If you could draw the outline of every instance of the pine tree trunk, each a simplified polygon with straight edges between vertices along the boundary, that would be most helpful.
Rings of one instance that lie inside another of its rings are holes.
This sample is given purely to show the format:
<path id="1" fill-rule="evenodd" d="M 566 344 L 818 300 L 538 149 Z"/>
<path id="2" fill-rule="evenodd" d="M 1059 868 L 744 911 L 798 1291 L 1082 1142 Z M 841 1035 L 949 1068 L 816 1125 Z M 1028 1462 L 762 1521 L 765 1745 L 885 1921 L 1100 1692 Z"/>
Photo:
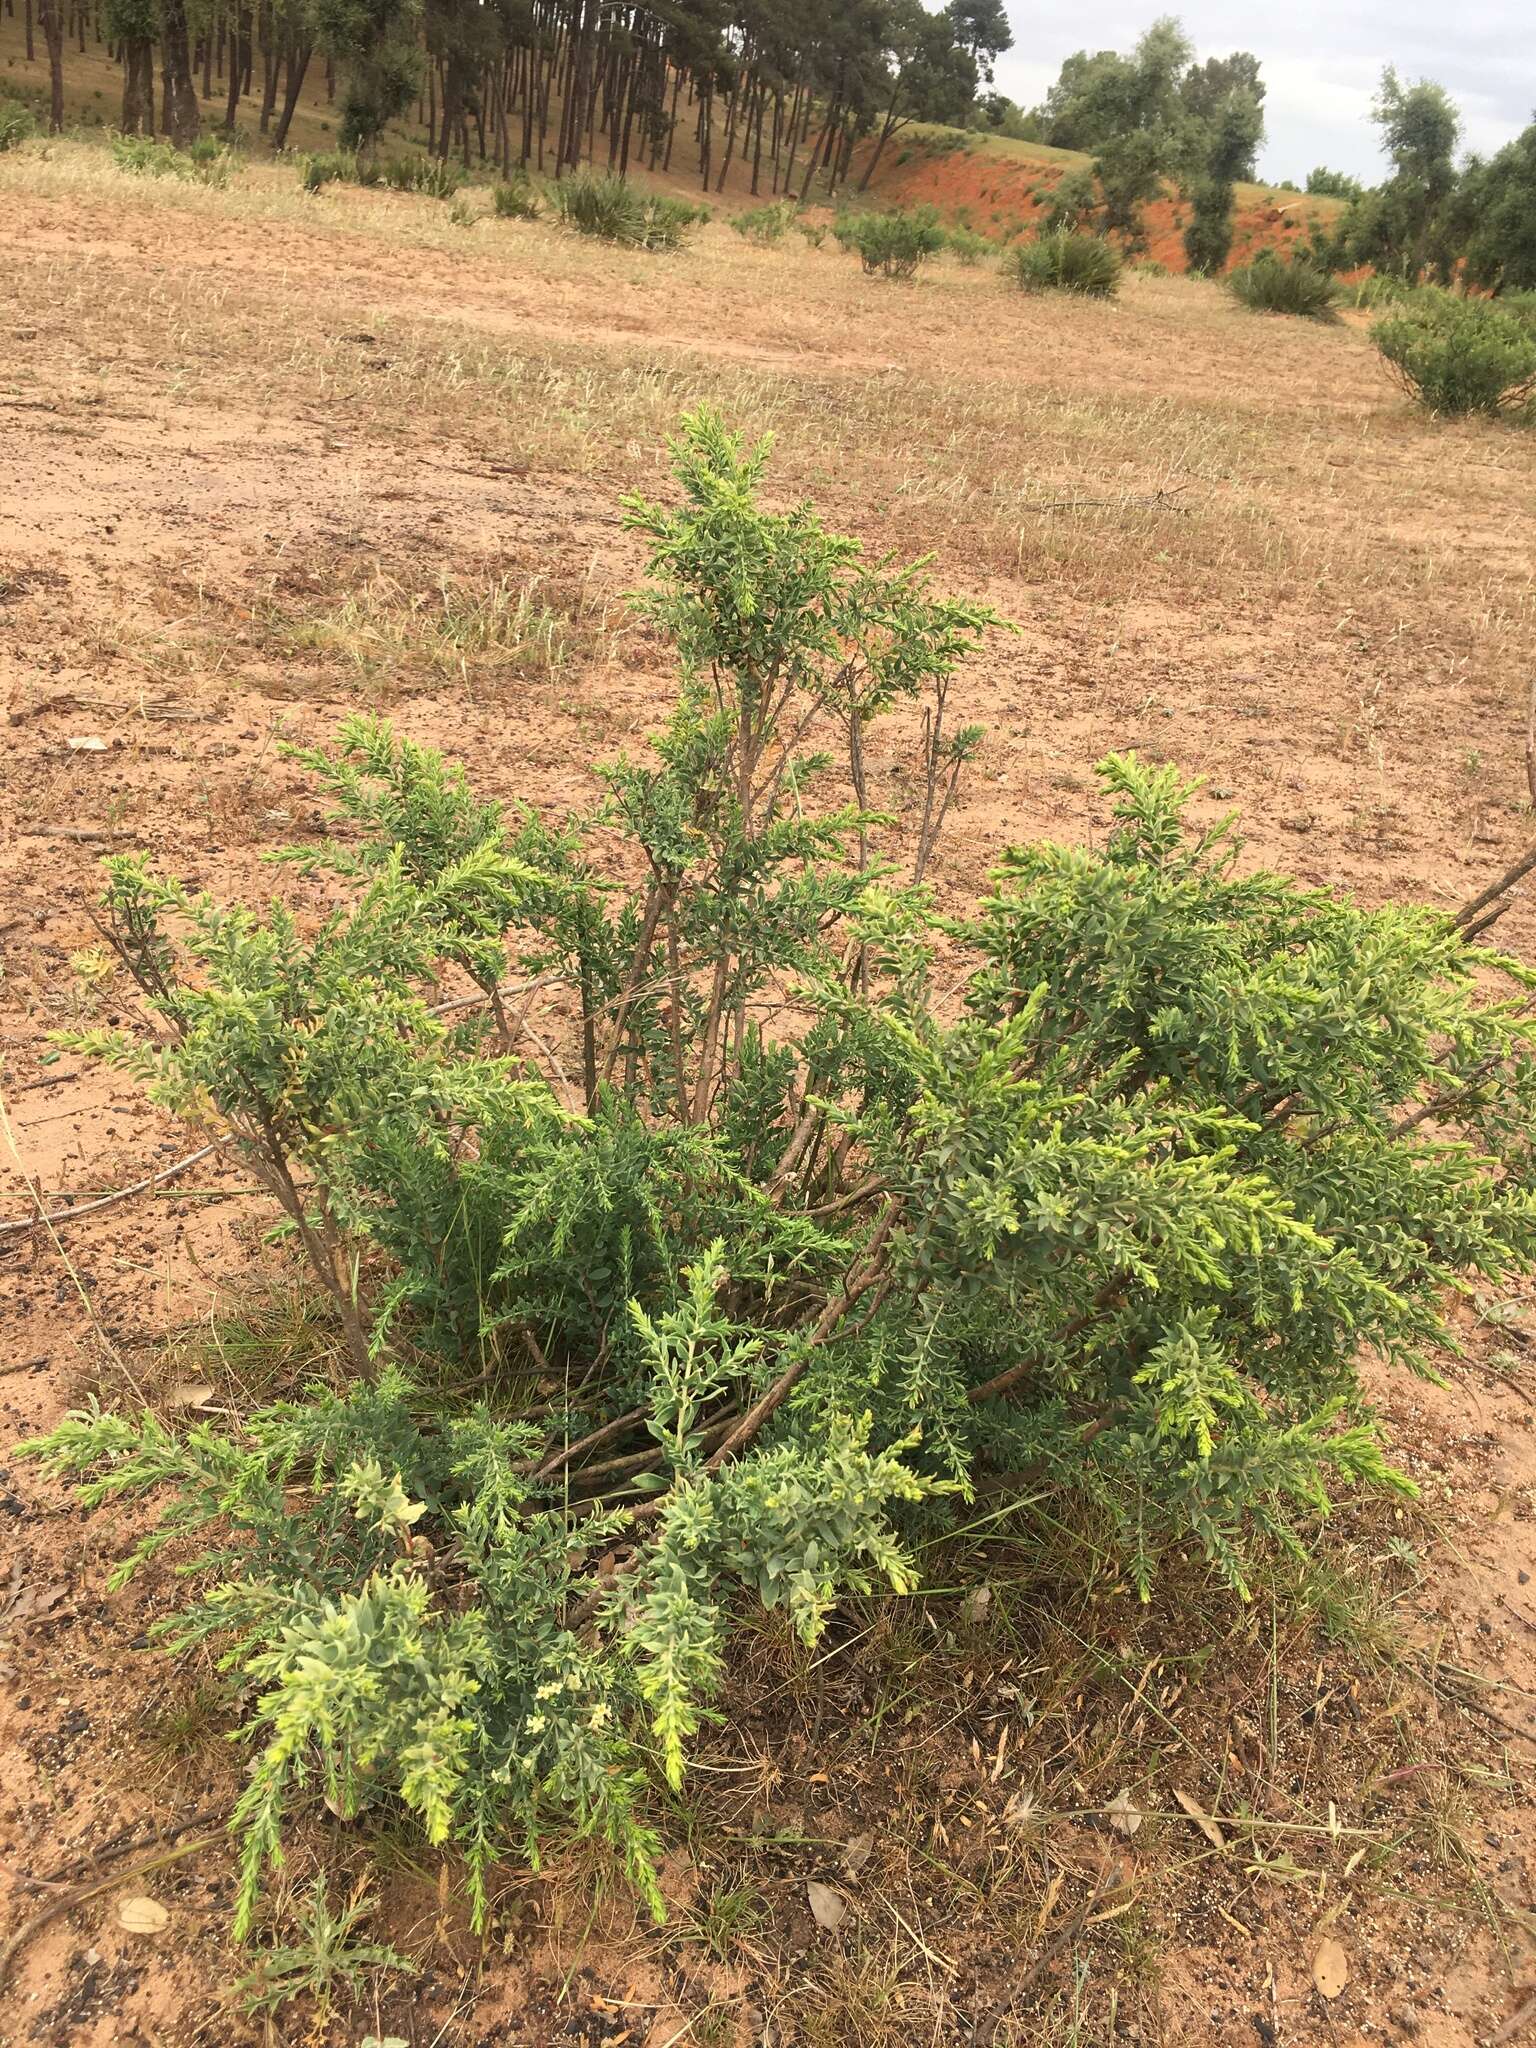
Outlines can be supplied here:
<path id="1" fill-rule="evenodd" d="M 284 105 L 274 136 L 274 148 L 280 150 L 285 147 L 288 132 L 298 104 L 308 66 L 313 55 L 313 43 L 289 43 L 286 55 L 286 68 Z"/>
<path id="2" fill-rule="evenodd" d="M 39 0 L 39 16 L 48 53 L 50 78 L 50 131 L 58 134 L 64 126 L 63 55 L 65 24 L 62 10 L 63 0 Z"/>
<path id="3" fill-rule="evenodd" d="M 241 6 L 230 36 L 228 55 L 228 86 L 224 127 L 227 135 L 233 136 L 236 130 L 242 87 L 250 67 L 251 14 L 249 6 Z"/>
<path id="4" fill-rule="evenodd" d="M 192 73 L 185 0 L 161 0 L 161 47 L 164 130 L 176 147 L 187 148 L 197 137 L 200 121 L 198 102 Z"/>
<path id="5" fill-rule="evenodd" d="M 259 132 L 265 136 L 269 131 L 271 119 L 276 103 L 279 69 L 279 58 L 274 27 L 268 15 L 263 37 L 264 80 L 263 99 L 259 119 Z"/>

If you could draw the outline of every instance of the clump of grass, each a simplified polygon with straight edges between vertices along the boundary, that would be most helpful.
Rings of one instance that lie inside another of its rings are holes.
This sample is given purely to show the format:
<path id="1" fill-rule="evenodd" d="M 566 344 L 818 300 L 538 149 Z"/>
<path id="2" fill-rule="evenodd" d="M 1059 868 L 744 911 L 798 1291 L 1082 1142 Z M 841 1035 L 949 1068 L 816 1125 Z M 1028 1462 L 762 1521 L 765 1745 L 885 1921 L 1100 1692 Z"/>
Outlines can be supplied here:
<path id="1" fill-rule="evenodd" d="M 494 213 L 499 218 L 534 220 L 539 217 L 541 209 L 538 195 L 526 171 L 518 169 L 510 179 L 495 184 L 492 196 Z"/>
<path id="2" fill-rule="evenodd" d="M 372 1978 L 385 1971 L 415 1974 L 416 1966 L 387 1944 L 357 1939 L 358 1930 L 372 1914 L 374 1903 L 360 1883 L 341 1907 L 332 1909 L 324 1876 L 319 1878 L 306 1899 L 289 1902 L 285 1913 L 293 1938 L 268 1949 L 255 1969 L 234 1987 L 247 2016 L 270 2015 L 302 1997 L 314 2000 L 323 2016 L 339 1993 L 356 2001 Z"/>
<path id="3" fill-rule="evenodd" d="M 477 209 L 466 200 L 461 198 L 457 198 L 452 201 L 449 211 L 449 220 L 451 225 L 466 229 L 473 228 L 481 217 Z"/>
<path id="4" fill-rule="evenodd" d="M 1057 290 L 1101 298 L 1111 297 L 1118 291 L 1123 261 L 1114 246 L 1099 237 L 1064 228 L 1049 231 L 1009 252 L 1004 264 L 1004 274 L 1021 289 L 1030 292 Z"/>
<path id="5" fill-rule="evenodd" d="M 306 1382 L 338 1379 L 345 1371 L 342 1334 L 333 1310 L 318 1292 L 293 1273 L 280 1270 L 238 1287 L 215 1313 L 176 1331 L 167 1341 L 155 1378 L 173 1408 L 184 1405 L 190 1392 L 212 1386 L 221 1398 L 225 1388 L 239 1401 L 276 1397 L 299 1390 Z"/>
<path id="6" fill-rule="evenodd" d="M 416 193 L 440 199 L 451 199 L 465 183 L 465 172 L 445 160 L 421 155 L 392 157 L 382 165 L 382 182 L 393 190 Z"/>
<path id="7" fill-rule="evenodd" d="M 800 222 L 797 229 L 810 249 L 819 250 L 824 244 L 828 234 L 828 227 L 823 223 Z"/>
<path id="8" fill-rule="evenodd" d="M 1536 330 L 1516 315 L 1489 302 L 1461 298 L 1450 292 L 1428 289 L 1419 291 L 1371 328 L 1371 336 L 1395 379 L 1408 394 L 1432 412 L 1442 416 L 1530 414 L 1536 393 Z"/>
<path id="9" fill-rule="evenodd" d="M 550 192 L 551 203 L 562 222 L 577 232 L 630 247 L 658 250 L 678 248 L 687 229 L 708 217 L 708 209 L 662 196 L 644 194 L 628 182 L 614 176 L 583 171 L 557 182 Z"/>
<path id="10" fill-rule="evenodd" d="M 456 678 L 466 681 L 538 683 L 560 676 L 595 645 L 599 629 L 581 604 L 566 611 L 540 597 L 538 587 L 504 574 L 482 581 L 442 574 L 426 587 L 414 587 L 379 569 L 324 607 L 295 618 L 278 614 L 270 621 L 276 637 L 288 651 L 339 658 L 360 674 L 394 680 Z"/>
<path id="11" fill-rule="evenodd" d="M 1285 262 L 1270 251 L 1264 251 L 1250 264 L 1233 272 L 1226 282 L 1232 294 L 1249 310 L 1322 320 L 1333 318 L 1338 294 L 1336 283 L 1329 273 L 1302 255 Z"/>

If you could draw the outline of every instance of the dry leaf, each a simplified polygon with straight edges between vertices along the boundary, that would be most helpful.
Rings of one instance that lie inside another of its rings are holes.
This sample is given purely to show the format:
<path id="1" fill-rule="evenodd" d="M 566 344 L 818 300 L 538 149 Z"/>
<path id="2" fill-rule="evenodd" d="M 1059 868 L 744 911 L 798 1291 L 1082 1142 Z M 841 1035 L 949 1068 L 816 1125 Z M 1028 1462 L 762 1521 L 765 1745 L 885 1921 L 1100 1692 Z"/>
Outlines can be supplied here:
<path id="1" fill-rule="evenodd" d="M 1123 1788 L 1107 1804 L 1105 1811 L 1109 1817 L 1111 1826 L 1127 1837 L 1133 1836 L 1143 1824 L 1143 1814 L 1133 1803 L 1128 1790 Z"/>
<path id="2" fill-rule="evenodd" d="M 1224 1836 L 1220 1828 L 1192 1796 L 1175 1786 L 1172 1790 L 1174 1799 L 1182 1809 L 1195 1823 L 1204 1837 L 1215 1849 L 1223 1849 L 1226 1845 Z"/>
<path id="3" fill-rule="evenodd" d="M 969 1626 L 978 1626 L 983 1622 L 990 1608 L 993 1596 L 990 1587 L 983 1584 L 972 1589 L 963 1601 L 961 1611 L 963 1621 Z"/>
<path id="4" fill-rule="evenodd" d="M 819 1927 L 828 1932 L 836 1931 L 847 1917 L 848 1907 L 841 1894 L 832 1887 L 816 1880 L 806 1880 L 807 1901 L 812 1914 Z"/>
<path id="5" fill-rule="evenodd" d="M 18 1621 L 36 1619 L 47 1615 L 65 1599 L 70 1590 L 68 1581 L 58 1581 L 45 1585 L 23 1584 L 14 1591 L 4 1610 L 6 1618 Z"/>
<path id="6" fill-rule="evenodd" d="M 108 750 L 107 741 L 94 735 L 67 736 L 66 745 L 71 752 L 102 752 Z"/>
<path id="7" fill-rule="evenodd" d="M 117 1906 L 117 1919 L 120 1927 L 133 1934 L 155 1935 L 164 1931 L 170 1921 L 167 1909 L 157 1901 L 147 1896 L 133 1896 L 120 1899 Z"/>
<path id="8" fill-rule="evenodd" d="M 1318 1993 L 1326 2000 L 1336 1999 L 1347 1985 L 1349 1974 L 1348 1956 L 1341 1943 L 1331 1937 L 1320 1944 L 1313 1962 L 1313 1982 Z"/>
<path id="9" fill-rule="evenodd" d="M 843 1865 L 844 1870 L 849 1876 L 857 1875 L 868 1862 L 873 1851 L 875 1838 L 872 1833 L 855 1834 L 846 1844 Z"/>
<path id="10" fill-rule="evenodd" d="M 201 1381 L 179 1381 L 170 1388 L 169 1399 L 172 1405 L 180 1407 L 202 1407 L 212 1399 L 216 1391 L 212 1383 Z"/>

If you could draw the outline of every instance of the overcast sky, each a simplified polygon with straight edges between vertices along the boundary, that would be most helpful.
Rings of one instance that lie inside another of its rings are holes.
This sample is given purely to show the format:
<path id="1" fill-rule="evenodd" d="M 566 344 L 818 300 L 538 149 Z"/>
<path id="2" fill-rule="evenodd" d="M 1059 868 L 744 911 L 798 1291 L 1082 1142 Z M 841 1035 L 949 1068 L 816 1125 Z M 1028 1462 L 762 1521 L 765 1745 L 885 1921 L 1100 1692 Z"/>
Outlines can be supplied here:
<path id="1" fill-rule="evenodd" d="M 1160 7 L 1157 0 L 1139 7 L 1116 0 L 1088 0 L 1058 15 L 1027 11 L 1022 0 L 1011 0 L 1010 13 L 1016 47 L 997 63 L 997 88 L 1026 107 L 1040 102 L 1066 56 L 1079 48 L 1128 50 L 1160 10 L 1177 14 L 1202 58 L 1244 48 L 1260 57 L 1266 88 L 1267 135 L 1260 161 L 1261 175 L 1273 183 L 1289 176 L 1302 184 L 1309 169 L 1322 162 L 1375 183 L 1384 170 L 1368 108 L 1383 66 L 1391 62 L 1407 82 L 1426 76 L 1444 85 L 1463 111 L 1465 147 L 1487 155 L 1536 118 L 1536 22 L 1530 0 L 1467 0 L 1448 6 L 1437 0 L 1285 0 L 1285 4 L 1241 9 L 1200 0 Z"/>

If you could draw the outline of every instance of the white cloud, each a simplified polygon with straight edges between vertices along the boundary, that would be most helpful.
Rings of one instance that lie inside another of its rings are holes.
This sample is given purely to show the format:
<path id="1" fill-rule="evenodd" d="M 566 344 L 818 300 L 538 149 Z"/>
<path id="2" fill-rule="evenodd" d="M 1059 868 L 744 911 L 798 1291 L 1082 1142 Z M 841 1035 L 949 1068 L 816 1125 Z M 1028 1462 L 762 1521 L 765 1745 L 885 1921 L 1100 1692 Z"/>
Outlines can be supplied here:
<path id="1" fill-rule="evenodd" d="M 1202 57 L 1245 48 L 1259 56 L 1267 86 L 1267 136 L 1260 167 L 1267 179 L 1303 178 L 1319 162 L 1374 182 L 1384 169 L 1369 109 L 1382 68 L 1390 62 L 1405 79 L 1432 78 L 1446 87 L 1463 111 L 1465 146 L 1487 154 L 1509 140 L 1536 116 L 1536 48 L 1528 0 L 1477 0 L 1454 15 L 1426 0 L 1364 0 L 1344 8 L 1322 0 L 1296 0 L 1246 23 L 1229 7 L 1202 0 L 1176 11 Z M 1076 49 L 1129 49 L 1156 12 L 1156 0 L 1142 10 L 1117 0 L 1092 0 L 1059 26 L 1017 13 L 1014 26 L 1019 45 L 998 62 L 997 87 L 1026 106 L 1039 102 L 1066 56 Z"/>

